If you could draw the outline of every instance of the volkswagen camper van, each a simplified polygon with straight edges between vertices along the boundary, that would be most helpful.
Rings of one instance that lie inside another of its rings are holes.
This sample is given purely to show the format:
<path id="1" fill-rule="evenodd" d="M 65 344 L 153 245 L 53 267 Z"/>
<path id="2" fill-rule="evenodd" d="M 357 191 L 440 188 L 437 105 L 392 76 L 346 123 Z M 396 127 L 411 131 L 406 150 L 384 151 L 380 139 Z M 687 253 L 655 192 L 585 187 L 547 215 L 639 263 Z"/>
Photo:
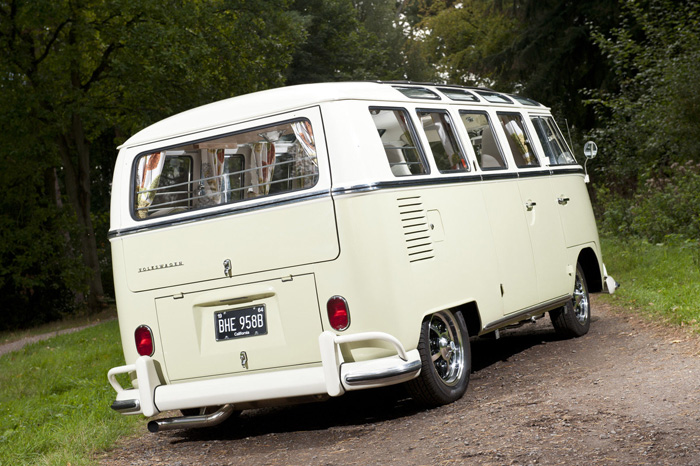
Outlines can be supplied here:
<path id="1" fill-rule="evenodd" d="M 110 234 L 119 322 L 126 365 L 109 370 L 108 378 L 116 393 L 113 410 L 151 417 L 170 410 L 184 414 L 150 421 L 149 430 L 212 425 L 241 410 L 285 403 L 320 401 L 351 391 L 404 383 L 415 400 L 431 407 L 456 401 L 466 392 L 471 366 L 470 337 L 498 333 L 500 329 L 549 315 L 556 332 L 572 338 L 587 333 L 591 320 L 589 292 L 614 291 L 616 284 L 606 272 L 582 166 L 575 159 L 548 108 L 534 100 L 481 88 L 392 82 L 361 82 L 302 85 L 263 91 L 206 105 L 168 118 L 137 133 L 120 147 L 113 179 Z"/>

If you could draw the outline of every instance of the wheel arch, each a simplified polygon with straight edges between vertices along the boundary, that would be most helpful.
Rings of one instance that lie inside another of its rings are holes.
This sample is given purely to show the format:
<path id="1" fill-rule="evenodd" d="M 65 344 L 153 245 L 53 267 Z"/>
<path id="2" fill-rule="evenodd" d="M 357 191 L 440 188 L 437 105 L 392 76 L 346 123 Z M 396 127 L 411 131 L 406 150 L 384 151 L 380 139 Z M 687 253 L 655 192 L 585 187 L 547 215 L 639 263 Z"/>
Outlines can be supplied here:
<path id="1" fill-rule="evenodd" d="M 600 292 L 603 288 L 603 283 L 600 263 L 597 256 L 591 247 L 586 247 L 579 252 L 578 262 L 582 268 L 590 292 Z"/>
<path id="2" fill-rule="evenodd" d="M 479 335 L 482 329 L 482 323 L 477 303 L 475 301 L 471 301 L 452 308 L 453 311 L 461 314 L 467 326 L 467 330 L 470 337 Z"/>

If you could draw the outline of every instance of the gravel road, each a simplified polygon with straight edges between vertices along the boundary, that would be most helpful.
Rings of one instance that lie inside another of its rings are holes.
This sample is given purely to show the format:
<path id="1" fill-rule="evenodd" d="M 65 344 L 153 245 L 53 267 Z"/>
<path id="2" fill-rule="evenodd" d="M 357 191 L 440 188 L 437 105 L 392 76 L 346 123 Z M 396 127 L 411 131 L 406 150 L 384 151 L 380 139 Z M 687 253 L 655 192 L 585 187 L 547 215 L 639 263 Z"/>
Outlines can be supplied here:
<path id="1" fill-rule="evenodd" d="M 384 465 L 391 464 L 414 465 L 700 465 L 700 339 L 679 330 L 653 325 L 593 298 L 593 319 L 589 335 L 574 340 L 558 340 L 547 317 L 535 324 L 504 332 L 500 340 L 472 339 L 473 371 L 468 392 L 459 402 L 427 411 L 415 405 L 400 389 L 351 393 L 324 403 L 244 412 L 241 417 L 214 428 L 148 433 L 122 440 L 116 449 L 96 459 L 103 465 Z"/>

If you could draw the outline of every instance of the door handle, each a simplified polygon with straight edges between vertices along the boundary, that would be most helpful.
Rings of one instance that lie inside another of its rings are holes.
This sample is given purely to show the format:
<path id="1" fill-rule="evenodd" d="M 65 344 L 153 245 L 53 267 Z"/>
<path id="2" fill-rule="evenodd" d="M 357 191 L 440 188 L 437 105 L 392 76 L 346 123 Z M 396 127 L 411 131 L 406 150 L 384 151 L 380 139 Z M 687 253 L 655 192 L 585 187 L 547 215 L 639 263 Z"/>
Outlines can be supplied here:
<path id="1" fill-rule="evenodd" d="M 525 203 L 526 210 L 531 212 L 536 205 L 536 202 L 529 200 Z"/>
<path id="2" fill-rule="evenodd" d="M 560 205 L 567 205 L 567 204 L 570 200 L 570 198 L 569 197 L 559 196 L 557 200 Z"/>

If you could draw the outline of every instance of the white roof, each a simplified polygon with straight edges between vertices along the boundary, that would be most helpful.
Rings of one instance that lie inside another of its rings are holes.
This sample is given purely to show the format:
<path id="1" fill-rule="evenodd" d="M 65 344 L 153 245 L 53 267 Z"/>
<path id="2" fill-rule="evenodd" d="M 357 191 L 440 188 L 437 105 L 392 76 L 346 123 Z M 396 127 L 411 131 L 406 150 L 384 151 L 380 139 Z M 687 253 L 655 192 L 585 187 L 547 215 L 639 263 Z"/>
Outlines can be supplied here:
<path id="1" fill-rule="evenodd" d="M 209 130 L 260 117 L 307 107 L 324 102 L 344 100 L 405 101 L 416 101 L 393 87 L 416 87 L 433 90 L 437 87 L 455 87 L 420 83 L 376 82 L 333 82 L 290 86 L 256 92 L 227 99 L 202 106 L 180 113 L 160 121 L 142 130 L 131 137 L 121 147 L 131 147 Z"/>
<path id="2" fill-rule="evenodd" d="M 142 130 L 131 137 L 120 147 L 135 146 L 224 126 L 234 123 L 272 114 L 307 107 L 321 102 L 352 99 L 358 100 L 391 100 L 409 100 L 396 90 L 385 84 L 369 82 L 340 82 L 336 83 L 307 84 L 271 89 L 243 95 L 223 100 L 195 108 L 172 116 L 158 122 Z"/>

